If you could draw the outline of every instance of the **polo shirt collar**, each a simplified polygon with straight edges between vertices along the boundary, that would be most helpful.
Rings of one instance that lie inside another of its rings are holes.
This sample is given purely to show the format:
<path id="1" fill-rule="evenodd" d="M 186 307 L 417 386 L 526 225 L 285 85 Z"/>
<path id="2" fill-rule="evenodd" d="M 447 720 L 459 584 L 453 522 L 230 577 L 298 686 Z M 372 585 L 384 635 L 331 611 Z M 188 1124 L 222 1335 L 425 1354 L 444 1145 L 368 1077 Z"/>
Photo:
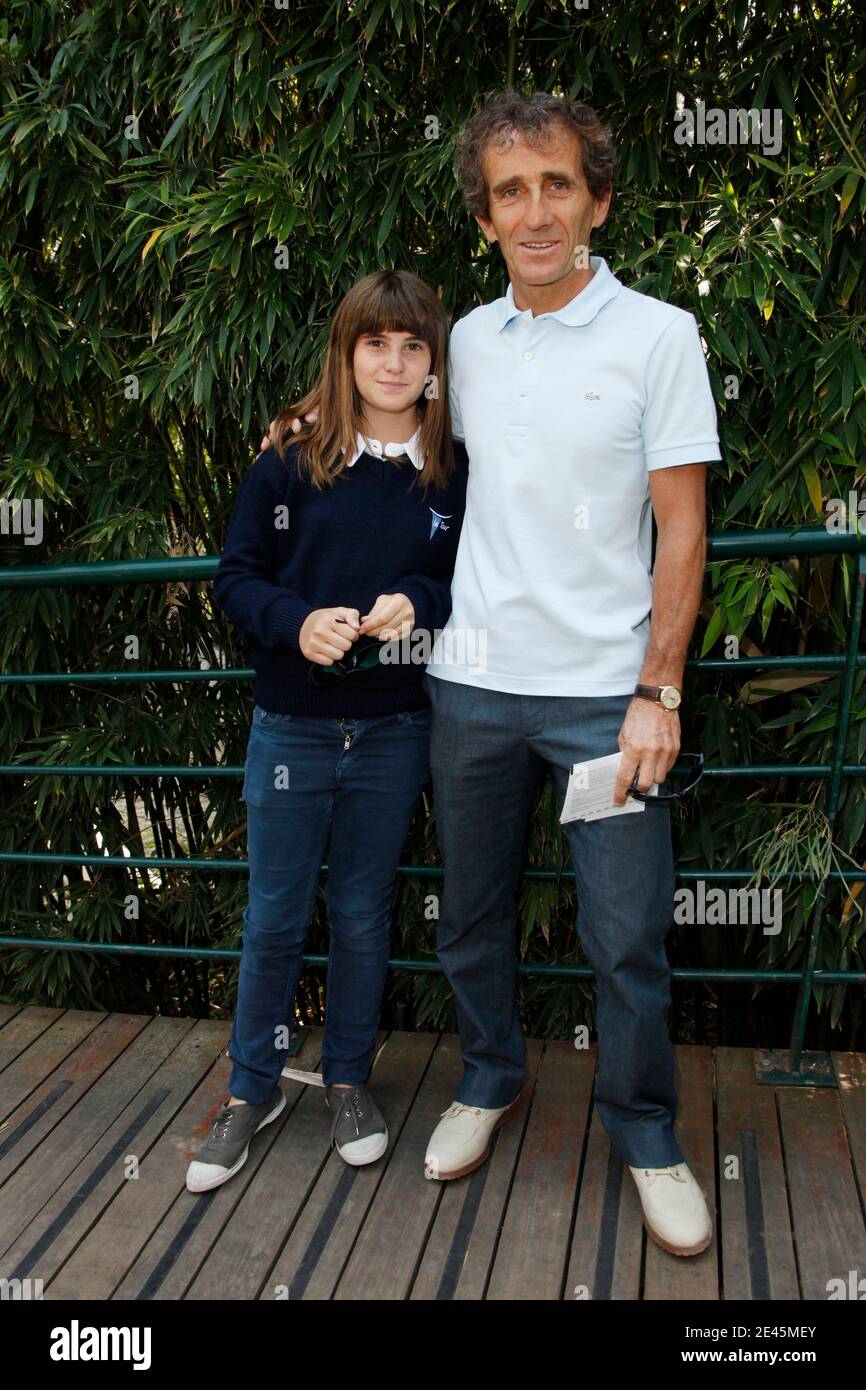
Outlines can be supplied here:
<path id="1" fill-rule="evenodd" d="M 594 274 L 590 282 L 565 305 L 558 309 L 542 315 L 530 315 L 530 317 L 553 318 L 569 326 L 581 326 L 589 323 L 595 318 L 603 306 L 616 297 L 622 287 L 621 283 L 612 273 L 603 257 L 589 256 L 589 262 Z M 529 313 L 520 309 L 515 305 L 512 286 L 510 282 L 506 294 L 498 303 L 500 307 L 500 330 L 515 318 Z"/>
<path id="2" fill-rule="evenodd" d="M 409 441 L 402 443 L 385 443 L 365 436 L 361 433 L 357 433 L 355 450 L 346 467 L 351 467 L 365 451 L 378 458 L 396 458 L 405 454 L 419 472 L 424 466 L 424 458 L 420 446 L 420 425 Z"/>

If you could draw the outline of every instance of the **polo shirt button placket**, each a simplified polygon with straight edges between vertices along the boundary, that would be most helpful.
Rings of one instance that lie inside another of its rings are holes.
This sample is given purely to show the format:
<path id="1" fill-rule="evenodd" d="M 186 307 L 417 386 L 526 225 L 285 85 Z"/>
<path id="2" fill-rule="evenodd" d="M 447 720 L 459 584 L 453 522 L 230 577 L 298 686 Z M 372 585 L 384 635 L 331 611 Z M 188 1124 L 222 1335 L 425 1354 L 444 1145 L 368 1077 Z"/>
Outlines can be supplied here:
<path id="1" fill-rule="evenodd" d="M 520 388 L 525 387 L 524 373 L 526 369 L 520 367 L 520 362 L 531 362 L 534 358 L 534 353 L 530 351 L 523 351 L 519 356 L 516 375 L 517 377 L 515 395 L 520 404 L 516 412 L 518 419 L 509 421 L 506 426 L 506 432 L 509 443 L 522 445 L 526 439 L 529 427 L 529 423 L 526 416 L 528 391 Z M 521 317 L 519 324 L 525 328 L 528 321 Z"/>
<path id="2" fill-rule="evenodd" d="M 528 327 L 530 321 L 527 315 L 522 315 L 518 321 L 519 326 L 523 331 L 521 335 L 525 344 L 526 339 L 526 335 L 525 331 Z M 521 352 L 521 357 L 524 362 L 531 362 L 534 358 L 534 353 L 528 349 Z M 526 401 L 528 394 L 527 389 L 518 389 L 517 396 L 520 401 Z M 525 385 L 525 381 L 521 380 L 521 385 Z M 526 407 L 521 407 L 525 411 Z"/>

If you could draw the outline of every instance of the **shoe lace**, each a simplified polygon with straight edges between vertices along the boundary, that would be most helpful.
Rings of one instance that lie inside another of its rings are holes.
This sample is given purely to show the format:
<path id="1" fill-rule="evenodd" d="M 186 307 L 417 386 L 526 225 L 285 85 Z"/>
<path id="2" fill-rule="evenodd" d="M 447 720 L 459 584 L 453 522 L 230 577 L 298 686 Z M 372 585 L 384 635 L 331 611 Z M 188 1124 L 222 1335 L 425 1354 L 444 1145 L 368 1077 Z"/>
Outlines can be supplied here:
<path id="1" fill-rule="evenodd" d="M 343 1112 L 348 1119 L 354 1123 L 356 1133 L 360 1135 L 360 1123 L 363 1117 L 361 1099 L 359 1090 L 357 1088 L 346 1093 L 343 1102 Z"/>
<path id="2" fill-rule="evenodd" d="M 218 1113 L 214 1121 L 213 1128 L 213 1137 L 221 1140 L 225 1139 L 228 1132 L 228 1128 L 232 1120 L 235 1107 L 230 1107 L 226 1101 Z"/>
<path id="3" fill-rule="evenodd" d="M 469 1106 L 455 1101 L 446 1111 L 441 1113 L 442 1118 L 446 1117 L 451 1118 L 463 1113 L 471 1113 L 477 1116 L 481 1115 L 481 1107 Z"/>

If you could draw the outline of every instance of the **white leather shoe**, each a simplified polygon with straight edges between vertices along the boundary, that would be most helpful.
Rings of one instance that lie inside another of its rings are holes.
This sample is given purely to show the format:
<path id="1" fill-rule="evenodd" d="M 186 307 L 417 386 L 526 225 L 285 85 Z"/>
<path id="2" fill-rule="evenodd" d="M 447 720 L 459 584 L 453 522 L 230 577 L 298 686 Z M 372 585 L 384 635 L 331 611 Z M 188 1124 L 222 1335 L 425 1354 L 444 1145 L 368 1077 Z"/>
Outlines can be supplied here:
<path id="1" fill-rule="evenodd" d="M 712 1238 L 712 1222 L 703 1192 L 686 1164 L 681 1164 L 660 1168 L 628 1167 L 637 1185 L 643 1209 L 644 1223 L 649 1235 L 666 1251 L 681 1256 L 695 1255 L 706 1249 Z"/>
<path id="2" fill-rule="evenodd" d="M 479 1167 L 489 1155 L 493 1134 L 497 1127 L 508 1119 L 520 1102 L 521 1095 L 507 1106 L 500 1108 L 482 1108 L 455 1102 L 444 1112 L 430 1139 L 425 1157 L 425 1176 L 430 1179 L 447 1180 L 460 1177 Z"/>

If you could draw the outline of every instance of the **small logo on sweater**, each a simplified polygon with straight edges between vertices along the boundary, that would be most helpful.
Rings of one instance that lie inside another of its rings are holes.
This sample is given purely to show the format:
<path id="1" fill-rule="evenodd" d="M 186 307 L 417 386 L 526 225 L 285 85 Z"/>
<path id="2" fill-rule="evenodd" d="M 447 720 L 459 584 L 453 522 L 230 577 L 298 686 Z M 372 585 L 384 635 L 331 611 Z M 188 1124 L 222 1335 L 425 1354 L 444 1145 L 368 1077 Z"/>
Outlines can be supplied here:
<path id="1" fill-rule="evenodd" d="M 444 515 L 436 513 L 431 506 L 431 526 L 429 539 L 432 539 L 437 530 L 446 531 L 451 528 L 445 524 L 454 514 L 446 514 Z"/>

